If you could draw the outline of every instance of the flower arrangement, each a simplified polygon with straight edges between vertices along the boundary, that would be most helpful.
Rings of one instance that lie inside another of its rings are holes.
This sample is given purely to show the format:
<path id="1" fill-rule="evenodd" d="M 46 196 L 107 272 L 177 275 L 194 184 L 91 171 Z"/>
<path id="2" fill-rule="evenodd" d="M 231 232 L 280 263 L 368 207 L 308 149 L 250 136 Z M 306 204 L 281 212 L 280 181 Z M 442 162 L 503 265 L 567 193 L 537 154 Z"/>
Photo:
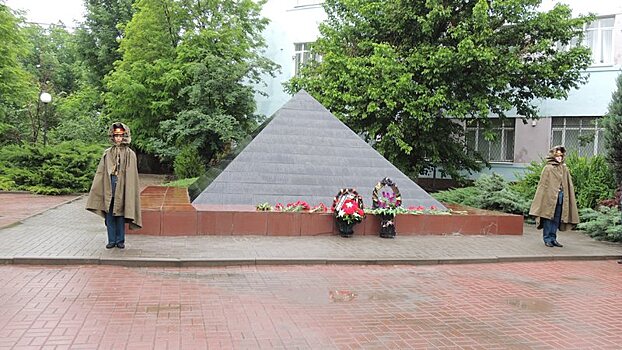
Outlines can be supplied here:
<path id="1" fill-rule="evenodd" d="M 372 193 L 373 208 L 374 214 L 380 215 L 381 220 L 380 237 L 385 238 L 394 238 L 396 234 L 394 219 L 399 209 L 401 209 L 401 196 L 397 186 L 390 178 L 386 177 L 376 184 Z"/>
<path id="2" fill-rule="evenodd" d="M 364 210 L 360 208 L 357 202 L 353 199 L 345 199 L 342 204 L 340 209 L 335 212 L 335 217 L 339 220 L 344 221 L 348 223 L 360 223 L 365 215 Z"/>
<path id="3" fill-rule="evenodd" d="M 402 202 L 399 190 L 396 184 L 389 178 L 386 177 L 376 184 L 372 193 L 372 206 L 373 208 L 371 212 L 374 214 L 389 216 L 395 216 L 400 211 Z"/>
<path id="4" fill-rule="evenodd" d="M 349 224 L 361 222 L 365 215 L 362 198 L 355 190 L 346 188 L 339 191 L 333 202 L 333 212 L 336 219 L 340 221 L 343 221 Z"/>
<path id="5" fill-rule="evenodd" d="M 353 228 L 354 224 L 360 223 L 365 216 L 362 197 L 353 188 L 344 188 L 339 191 L 333 202 L 332 210 L 341 236 L 344 237 L 351 237 L 353 234 Z"/>
<path id="6" fill-rule="evenodd" d="M 451 214 L 461 215 L 465 213 L 463 212 L 448 209 L 446 210 L 439 209 L 433 205 L 429 207 L 421 206 L 410 206 L 406 208 L 400 207 L 385 209 L 378 208 L 374 209 L 364 209 L 367 214 L 381 215 L 386 214 L 394 214 L 427 215 L 453 215 Z"/>
<path id="7" fill-rule="evenodd" d="M 284 205 L 281 203 L 277 203 L 273 208 L 268 202 L 257 204 L 256 207 L 256 211 L 263 211 L 286 212 L 299 212 L 322 213 L 330 211 L 324 203 L 320 203 L 316 206 L 312 207 L 305 201 L 301 200 Z"/>
<path id="8" fill-rule="evenodd" d="M 332 210 L 323 203 L 319 203 L 318 205 L 311 207 L 303 201 L 293 202 L 286 205 L 279 203 L 273 206 L 266 202 L 255 205 L 257 211 L 282 212 L 298 212 L 321 213 L 328 213 Z M 364 214 L 381 214 L 386 211 L 390 210 L 396 214 L 404 214 L 421 215 L 425 214 L 430 215 L 449 215 L 453 214 L 460 215 L 467 214 L 464 212 L 453 210 L 441 210 L 433 206 L 428 207 L 420 206 L 409 206 L 408 208 L 400 207 L 385 209 L 378 208 L 374 209 L 364 208 Z M 301 203 L 298 205 L 295 203 Z"/>
<path id="9" fill-rule="evenodd" d="M 401 200 L 399 194 L 397 196 L 395 193 L 386 191 L 382 191 L 382 196 L 379 200 L 378 208 L 389 209 L 395 208 L 401 206 Z"/>

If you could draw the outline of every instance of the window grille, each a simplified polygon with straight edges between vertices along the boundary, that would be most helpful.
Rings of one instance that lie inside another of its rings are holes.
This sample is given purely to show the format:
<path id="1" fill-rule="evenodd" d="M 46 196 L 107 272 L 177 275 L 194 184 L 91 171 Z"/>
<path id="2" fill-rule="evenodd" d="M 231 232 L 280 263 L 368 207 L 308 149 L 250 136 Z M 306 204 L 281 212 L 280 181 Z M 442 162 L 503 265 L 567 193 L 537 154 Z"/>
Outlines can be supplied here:
<path id="1" fill-rule="evenodd" d="M 552 118 L 551 147 L 558 145 L 564 145 L 568 151 L 576 150 L 580 156 L 586 157 L 605 154 L 604 143 L 604 129 L 598 125 L 598 118 L 594 117 L 558 117 Z"/>
<path id="2" fill-rule="evenodd" d="M 488 161 L 492 161 L 513 162 L 514 156 L 515 130 L 515 124 L 513 119 L 504 120 L 496 119 L 490 120 L 491 128 L 489 132 L 493 136 L 491 140 L 487 140 L 484 126 L 477 122 L 473 125 L 467 125 L 465 132 L 466 140 L 469 149 L 477 151 L 482 157 Z"/>

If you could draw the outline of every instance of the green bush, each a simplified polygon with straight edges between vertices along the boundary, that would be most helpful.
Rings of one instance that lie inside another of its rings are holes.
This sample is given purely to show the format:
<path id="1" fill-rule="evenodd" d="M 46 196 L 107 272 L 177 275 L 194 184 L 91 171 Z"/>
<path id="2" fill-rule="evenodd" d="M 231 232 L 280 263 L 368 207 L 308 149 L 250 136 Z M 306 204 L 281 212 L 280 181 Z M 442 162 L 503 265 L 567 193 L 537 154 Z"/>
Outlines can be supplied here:
<path id="1" fill-rule="evenodd" d="M 472 207 L 476 207 L 476 199 L 480 194 L 480 189 L 474 186 L 470 186 L 468 187 L 451 189 L 449 190 L 432 193 L 432 196 L 439 201 L 444 203 L 453 204 L 459 204 L 468 206 Z"/>
<path id="2" fill-rule="evenodd" d="M 105 145 L 91 145 L 76 141 L 68 141 L 52 146 L 47 146 L 26 144 L 5 146 L 0 149 L 0 187 L 6 190 L 25 190 L 42 194 L 60 194 L 80 192 L 87 192 L 90 187 L 96 168 L 105 148 Z"/>
<path id="3" fill-rule="evenodd" d="M 193 178 L 201 176 L 205 173 L 205 167 L 202 160 L 195 147 L 191 146 L 185 146 L 181 151 L 176 157 L 174 161 L 174 173 L 178 179 Z"/>
<path id="4" fill-rule="evenodd" d="M 577 200 L 577 204 L 579 208 L 595 208 L 599 201 L 610 198 L 614 195 L 616 185 L 615 178 L 606 160 L 603 156 L 584 157 L 579 157 L 574 151 L 567 156 L 566 160 L 572 176 Z"/>
<path id="5" fill-rule="evenodd" d="M 482 175 L 474 184 L 480 188 L 480 195 L 476 198 L 477 206 L 480 208 L 527 216 L 529 211 L 531 200 L 526 198 L 520 192 L 513 190 L 509 183 L 505 181 L 503 177 L 497 174 L 490 175 Z"/>
<path id="6" fill-rule="evenodd" d="M 479 179 L 475 181 L 474 186 L 439 192 L 432 195 L 438 200 L 445 203 L 454 203 L 484 209 L 493 210 L 522 215 L 527 215 L 529 210 L 530 200 L 523 196 L 520 192 L 513 190 L 503 177 L 497 174 L 488 175 L 484 174 Z"/>
<path id="7" fill-rule="evenodd" d="M 570 152 L 566 159 L 566 162 L 572 177 L 576 195 L 578 208 L 595 208 L 599 201 L 612 197 L 615 191 L 615 180 L 613 175 L 605 158 L 601 156 L 585 157 L 580 157 L 574 152 Z M 512 189 L 520 193 L 525 198 L 532 200 L 535 194 L 542 170 L 546 164 L 546 158 L 538 162 L 532 162 L 527 168 L 521 179 L 511 186 Z"/>
<path id="8" fill-rule="evenodd" d="M 534 197 L 540 178 L 543 169 L 546 164 L 546 160 L 541 160 L 540 162 L 532 161 L 527 167 L 525 171 L 522 175 L 518 176 L 519 180 L 516 182 L 511 184 L 510 187 L 515 191 L 521 194 L 522 197 L 529 200 L 531 202 Z"/>
<path id="9" fill-rule="evenodd" d="M 589 208 L 584 208 L 579 211 L 581 223 L 577 225 L 577 229 L 584 230 L 589 235 L 597 240 L 601 240 L 617 242 L 622 242 L 622 215 L 616 207 L 611 208 L 603 206 L 596 210 Z"/>

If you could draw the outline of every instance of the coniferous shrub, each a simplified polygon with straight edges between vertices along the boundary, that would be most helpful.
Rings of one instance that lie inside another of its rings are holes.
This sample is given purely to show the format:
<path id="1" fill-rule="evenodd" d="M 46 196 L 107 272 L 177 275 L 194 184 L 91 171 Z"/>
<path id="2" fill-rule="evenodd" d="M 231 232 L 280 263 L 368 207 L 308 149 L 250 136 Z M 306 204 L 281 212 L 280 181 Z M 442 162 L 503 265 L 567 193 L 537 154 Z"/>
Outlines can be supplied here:
<path id="1" fill-rule="evenodd" d="M 589 235 L 597 240 L 601 240 L 617 242 L 622 242 L 622 218 L 618 209 L 614 207 L 601 206 L 596 210 L 589 208 L 584 208 L 579 211 L 581 223 L 577 225 L 577 229 L 584 230 Z"/>
<path id="2" fill-rule="evenodd" d="M 445 203 L 460 204 L 477 208 L 500 211 L 510 213 L 522 215 L 527 215 L 529 210 L 530 200 L 526 199 L 521 193 L 511 188 L 509 183 L 504 180 L 502 176 L 495 174 L 490 175 L 484 174 L 474 182 L 474 186 L 438 192 L 432 195 L 438 200 Z"/>
<path id="3" fill-rule="evenodd" d="M 483 175 L 474 183 L 480 190 L 480 194 L 476 199 L 477 206 L 480 208 L 505 212 L 514 214 L 527 215 L 531 201 L 525 198 L 520 192 L 513 190 L 509 183 L 500 175 L 494 173 L 491 175 Z"/>
<path id="4" fill-rule="evenodd" d="M 444 203 L 453 204 L 459 204 L 474 207 L 476 207 L 476 199 L 480 194 L 480 189 L 474 186 L 468 186 L 470 187 L 456 188 L 437 192 L 432 194 L 433 197 L 440 201 Z"/>
<path id="5" fill-rule="evenodd" d="M 607 151 L 607 159 L 612 167 L 618 184 L 622 187 L 622 103 L 622 75 L 619 75 L 617 79 L 617 88 L 612 95 L 612 99 L 608 107 L 608 113 L 602 121 L 604 129 L 605 147 Z"/>
<path id="6" fill-rule="evenodd" d="M 0 149 L 0 185 L 6 190 L 24 190 L 42 194 L 61 194 L 81 192 L 87 192 L 90 187 L 96 168 L 106 146 L 102 145 L 91 145 L 76 141 L 68 141 L 51 146 L 47 146 L 26 144 L 5 146 Z"/>
<path id="7" fill-rule="evenodd" d="M 545 159 L 540 161 L 532 161 L 526 168 L 524 173 L 520 175 L 518 180 L 510 185 L 513 190 L 521 194 L 522 197 L 530 201 L 534 198 L 541 174 L 543 169 L 546 164 Z"/>

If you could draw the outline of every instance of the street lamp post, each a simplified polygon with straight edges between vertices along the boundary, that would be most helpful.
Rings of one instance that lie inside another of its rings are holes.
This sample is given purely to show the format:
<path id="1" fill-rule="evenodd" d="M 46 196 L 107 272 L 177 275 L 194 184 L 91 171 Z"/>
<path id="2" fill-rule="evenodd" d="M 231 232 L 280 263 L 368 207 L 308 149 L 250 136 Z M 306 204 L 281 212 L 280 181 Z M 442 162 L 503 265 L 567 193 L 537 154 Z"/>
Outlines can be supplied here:
<path id="1" fill-rule="evenodd" d="M 43 141 L 44 147 L 47 143 L 47 138 L 48 116 L 48 104 L 51 102 L 52 98 L 50 94 L 46 92 L 42 92 L 40 96 L 40 101 L 45 105 L 44 114 L 43 136 Z"/>

